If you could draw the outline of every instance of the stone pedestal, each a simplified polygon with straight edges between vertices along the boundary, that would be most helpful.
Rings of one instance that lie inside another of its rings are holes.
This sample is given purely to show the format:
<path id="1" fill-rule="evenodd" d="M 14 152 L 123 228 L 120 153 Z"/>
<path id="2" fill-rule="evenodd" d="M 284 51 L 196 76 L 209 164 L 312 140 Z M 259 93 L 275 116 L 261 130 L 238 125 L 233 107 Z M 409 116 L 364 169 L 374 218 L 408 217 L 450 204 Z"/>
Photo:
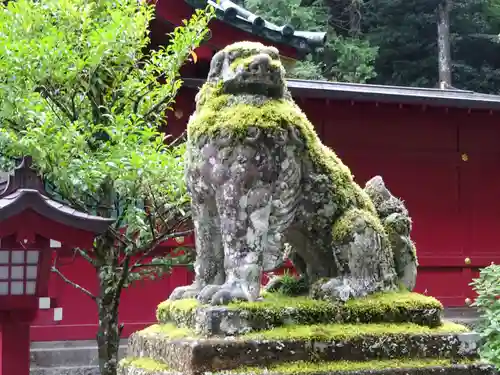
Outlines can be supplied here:
<path id="1" fill-rule="evenodd" d="M 189 300 L 161 303 L 157 309 L 158 323 L 134 334 L 129 339 L 128 357 L 121 362 L 120 375 L 227 374 L 341 374 L 345 373 L 368 374 L 461 374 L 474 375 L 495 373 L 490 367 L 476 362 L 478 335 L 462 325 L 441 321 L 442 306 L 437 300 L 414 293 L 389 293 L 351 301 L 342 305 L 302 298 L 291 298 L 269 295 L 263 302 L 230 304 L 224 307 L 201 306 L 195 301 Z"/>

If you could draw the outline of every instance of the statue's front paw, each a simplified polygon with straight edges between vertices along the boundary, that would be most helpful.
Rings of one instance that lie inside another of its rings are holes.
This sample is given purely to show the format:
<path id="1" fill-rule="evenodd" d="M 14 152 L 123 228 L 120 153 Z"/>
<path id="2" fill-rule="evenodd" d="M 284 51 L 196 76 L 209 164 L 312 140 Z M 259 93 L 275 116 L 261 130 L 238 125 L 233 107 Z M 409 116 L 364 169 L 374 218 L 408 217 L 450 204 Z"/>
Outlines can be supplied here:
<path id="1" fill-rule="evenodd" d="M 173 290 L 169 298 L 169 300 L 174 300 L 187 299 L 194 298 L 198 297 L 198 296 L 202 289 L 202 287 L 195 283 L 191 285 L 178 287 Z"/>
<path id="2" fill-rule="evenodd" d="M 201 303 L 205 304 L 218 305 L 226 305 L 232 301 L 240 300 L 247 301 L 249 300 L 249 297 L 239 285 L 235 284 L 229 285 L 225 284 L 223 285 L 209 285 L 205 286 L 199 294 L 198 299 Z"/>

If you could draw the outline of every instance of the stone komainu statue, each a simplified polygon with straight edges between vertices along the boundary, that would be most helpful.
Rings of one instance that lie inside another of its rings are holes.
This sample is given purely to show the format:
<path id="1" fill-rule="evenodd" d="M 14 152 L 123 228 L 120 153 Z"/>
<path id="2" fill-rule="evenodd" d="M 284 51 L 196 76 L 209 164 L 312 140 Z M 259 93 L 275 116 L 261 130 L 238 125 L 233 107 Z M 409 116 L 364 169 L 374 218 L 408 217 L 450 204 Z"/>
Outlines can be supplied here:
<path id="1" fill-rule="evenodd" d="M 387 190 L 380 176 L 373 178 L 364 190 L 354 182 L 349 170 L 332 150 L 322 144 L 311 123 L 292 99 L 284 79 L 284 72 L 277 49 L 257 43 L 242 42 L 228 46 L 213 57 L 207 81 L 196 97 L 196 111 L 189 120 L 186 160 L 187 185 L 191 195 L 197 254 L 194 284 L 174 289 L 170 299 L 197 298 L 203 303 L 222 304 L 234 299 L 255 300 L 259 297 L 262 271 L 274 270 L 283 263 L 285 243 L 291 246 L 290 258 L 317 298 L 349 299 L 380 291 L 397 289 L 402 284 L 412 290 L 416 276 L 416 256 L 414 246 L 410 239 L 411 222 L 404 204 Z"/>

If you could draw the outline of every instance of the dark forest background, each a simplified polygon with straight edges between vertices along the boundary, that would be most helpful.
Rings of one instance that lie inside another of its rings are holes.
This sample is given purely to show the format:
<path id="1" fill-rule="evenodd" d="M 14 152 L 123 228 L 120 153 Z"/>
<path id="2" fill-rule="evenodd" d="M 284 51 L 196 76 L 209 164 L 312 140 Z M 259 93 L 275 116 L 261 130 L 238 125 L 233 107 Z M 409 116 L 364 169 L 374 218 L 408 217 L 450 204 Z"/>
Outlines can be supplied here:
<path id="1" fill-rule="evenodd" d="M 239 0 L 239 4 L 277 24 L 290 23 L 298 30 L 328 30 L 329 40 L 325 48 L 316 52 L 300 63 L 289 74 L 292 78 L 321 79 L 349 82 L 426 87 L 439 87 L 438 62 L 438 7 L 446 5 L 451 61 L 451 85 L 456 88 L 494 94 L 500 94 L 500 0 L 273 0 L 271 8 L 269 0 Z"/>

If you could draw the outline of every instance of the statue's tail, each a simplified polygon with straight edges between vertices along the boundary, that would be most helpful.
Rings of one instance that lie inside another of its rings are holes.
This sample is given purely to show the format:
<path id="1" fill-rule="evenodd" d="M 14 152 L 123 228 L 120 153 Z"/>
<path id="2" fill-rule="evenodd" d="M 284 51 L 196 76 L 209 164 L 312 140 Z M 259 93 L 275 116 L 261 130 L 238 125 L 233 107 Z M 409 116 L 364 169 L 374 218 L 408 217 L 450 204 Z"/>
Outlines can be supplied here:
<path id="1" fill-rule="evenodd" d="M 400 283 L 410 291 L 415 287 L 417 271 L 417 261 L 416 248 L 410 237 L 412 226 L 411 219 L 405 206 L 403 201 L 392 195 L 385 185 L 381 176 L 376 176 L 367 182 L 364 189 L 373 202 L 377 211 L 379 217 L 386 231 L 393 251 L 396 270 Z"/>

